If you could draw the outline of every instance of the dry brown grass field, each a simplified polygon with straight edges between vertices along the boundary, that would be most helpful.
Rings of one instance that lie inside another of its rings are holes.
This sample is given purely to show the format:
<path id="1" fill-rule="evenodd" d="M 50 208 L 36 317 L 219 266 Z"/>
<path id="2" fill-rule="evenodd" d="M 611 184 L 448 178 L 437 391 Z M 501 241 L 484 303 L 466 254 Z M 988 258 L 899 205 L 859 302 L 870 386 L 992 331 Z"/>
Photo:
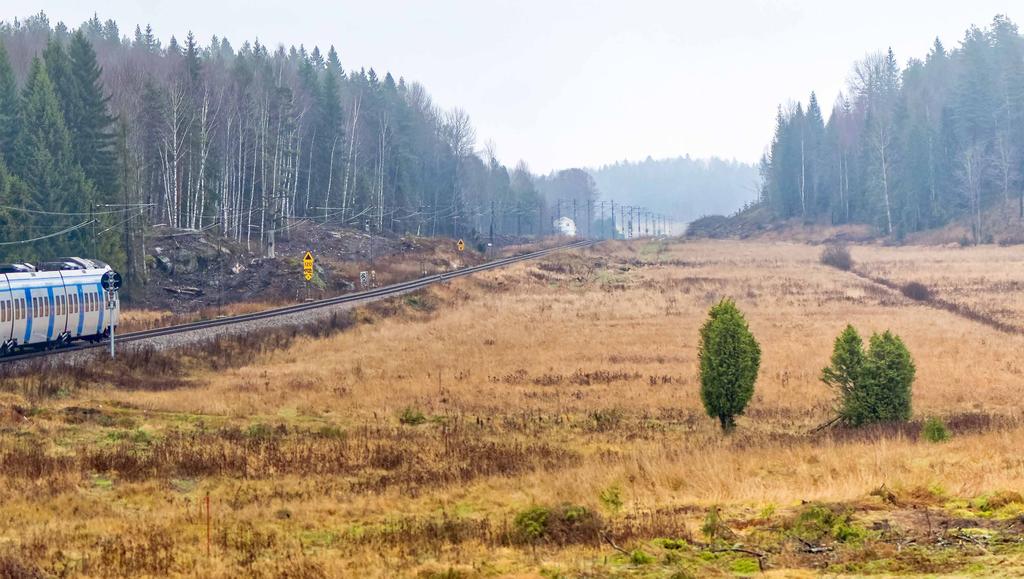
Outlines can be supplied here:
<path id="1" fill-rule="evenodd" d="M 821 246 L 775 242 L 615 242 L 495 271 L 358 311 L 326 328 L 226 342 L 182 352 L 139 352 L 106 370 L 40 369 L 0 378 L 0 577 L 157 575 L 334 577 L 631 576 L 788 576 L 898 574 L 1010 576 L 1024 574 L 1024 454 L 1024 425 L 1020 418 L 1024 335 L 900 293 L 898 286 L 913 281 L 987 319 L 1024 326 L 1023 274 L 1015 248 L 854 247 L 855 273 L 820 265 Z M 890 328 L 904 339 L 918 366 L 911 423 L 858 430 L 814 428 L 831 418 L 835 396 L 819 379 L 835 337 L 850 322 L 865 335 Z M 696 339 L 709 307 L 725 296 L 735 298 L 764 350 L 755 396 L 733 434 L 722 434 L 700 405 Z M 922 422 L 932 416 L 946 422 L 951 440 L 934 444 L 921 437 Z M 211 503 L 208 553 L 205 500 Z M 870 279 L 889 279 L 897 290 Z"/>

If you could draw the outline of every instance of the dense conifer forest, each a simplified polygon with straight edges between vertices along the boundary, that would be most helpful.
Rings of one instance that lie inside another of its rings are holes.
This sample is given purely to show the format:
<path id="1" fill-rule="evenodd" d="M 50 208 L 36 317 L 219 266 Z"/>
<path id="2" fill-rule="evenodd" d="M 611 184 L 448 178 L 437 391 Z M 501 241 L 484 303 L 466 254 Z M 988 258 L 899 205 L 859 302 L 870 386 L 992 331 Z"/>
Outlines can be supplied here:
<path id="1" fill-rule="evenodd" d="M 970 27 L 956 47 L 948 48 L 937 38 L 924 59 L 911 58 L 902 64 L 892 51 L 870 54 L 854 65 L 847 92 L 838 96 L 826 121 L 818 97 L 813 92 L 807 102 L 779 107 L 775 136 L 761 163 L 763 182 L 761 200 L 778 218 L 801 218 L 806 221 L 873 224 L 883 234 L 901 238 L 908 233 L 938 227 L 957 219 L 970 222 L 973 243 L 986 242 L 990 237 L 983 227 L 985 211 L 1011 211 L 1024 218 L 1024 40 L 1012 20 L 998 15 L 987 28 Z"/>
<path id="2" fill-rule="evenodd" d="M 254 40 L 234 45 L 226 38 L 197 39 L 191 34 L 162 43 L 151 27 L 121 31 L 116 22 L 95 17 L 73 30 L 41 13 L 26 19 L 0 23 L 0 239 L 0 258 L 26 260 L 63 254 L 88 254 L 109 260 L 134 275 L 142 268 L 143 227 L 165 227 L 214 230 L 274 257 L 276 240 L 301 221 L 323 222 L 371 231 L 462 236 L 478 232 L 532 233 L 550 220 L 525 163 L 513 169 L 501 165 L 489 151 L 477 153 L 475 132 L 465 111 L 440 109 L 422 85 L 370 69 L 346 69 L 334 47 L 268 46 Z"/>

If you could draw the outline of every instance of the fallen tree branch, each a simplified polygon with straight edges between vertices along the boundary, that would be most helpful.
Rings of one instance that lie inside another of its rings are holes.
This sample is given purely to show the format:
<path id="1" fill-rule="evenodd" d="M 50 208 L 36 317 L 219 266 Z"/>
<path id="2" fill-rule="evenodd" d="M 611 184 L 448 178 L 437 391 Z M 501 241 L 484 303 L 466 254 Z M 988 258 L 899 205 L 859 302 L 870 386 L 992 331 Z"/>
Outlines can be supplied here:
<path id="1" fill-rule="evenodd" d="M 803 552 L 811 554 L 817 554 L 829 552 L 833 549 L 827 546 L 815 545 L 795 535 L 788 535 L 792 538 L 795 539 L 804 546 Z"/>
<path id="2" fill-rule="evenodd" d="M 837 416 L 830 420 L 814 428 L 809 433 L 814 434 L 832 426 L 839 422 L 841 418 Z"/>
<path id="3" fill-rule="evenodd" d="M 605 533 L 601 533 L 601 537 L 614 549 L 625 555 L 630 556 L 632 555 L 624 549 L 620 547 L 613 541 L 609 535 Z"/>
<path id="4" fill-rule="evenodd" d="M 759 570 L 763 573 L 765 570 L 764 560 L 767 554 L 737 546 L 726 548 L 714 548 L 709 551 L 716 553 L 723 552 L 734 552 L 746 554 L 756 557 L 759 566 Z"/>

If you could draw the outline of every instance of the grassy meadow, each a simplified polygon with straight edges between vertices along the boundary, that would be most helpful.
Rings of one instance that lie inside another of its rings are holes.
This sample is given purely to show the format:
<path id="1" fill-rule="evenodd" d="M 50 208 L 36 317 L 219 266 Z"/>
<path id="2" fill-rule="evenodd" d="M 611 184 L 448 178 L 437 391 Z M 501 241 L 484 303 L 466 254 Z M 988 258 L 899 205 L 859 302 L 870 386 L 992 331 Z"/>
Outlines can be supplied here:
<path id="1" fill-rule="evenodd" d="M 853 272 L 819 264 L 822 246 L 777 242 L 643 241 L 609 243 L 487 273 L 359 310 L 320 326 L 235 338 L 181 352 L 139 351 L 104 369 L 36 368 L 0 376 L 0 576 L 124 576 L 157 575 L 316 577 L 810 576 L 839 574 L 1018 575 L 1024 573 L 1024 427 L 1019 410 L 1024 376 L 1024 275 L 1013 247 L 852 247 Z M 833 417 L 835 395 L 819 379 L 835 337 L 850 322 L 865 336 L 889 328 L 903 338 L 917 363 L 912 422 L 861 429 L 816 428 Z M 726 296 L 737 301 L 763 351 L 755 395 L 734 433 L 725 435 L 701 407 L 697 369 L 698 331 L 710 306 Z M 950 439 L 932 443 L 921 433 L 928 418 L 942 420 Z M 928 294 L 909 297 L 899 289 L 912 281 L 925 285 Z M 154 322 L 148 313 L 135 320 L 141 328 Z"/>

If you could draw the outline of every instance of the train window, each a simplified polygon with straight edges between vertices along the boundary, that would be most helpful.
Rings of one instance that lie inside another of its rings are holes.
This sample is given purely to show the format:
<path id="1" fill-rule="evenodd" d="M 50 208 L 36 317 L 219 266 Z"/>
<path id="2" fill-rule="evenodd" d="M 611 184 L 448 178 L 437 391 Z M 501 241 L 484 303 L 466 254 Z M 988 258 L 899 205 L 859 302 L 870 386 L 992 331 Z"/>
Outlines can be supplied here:
<path id="1" fill-rule="evenodd" d="M 6 301 L 0 301 L 0 322 L 7 322 L 6 315 L 7 314 Z"/>

